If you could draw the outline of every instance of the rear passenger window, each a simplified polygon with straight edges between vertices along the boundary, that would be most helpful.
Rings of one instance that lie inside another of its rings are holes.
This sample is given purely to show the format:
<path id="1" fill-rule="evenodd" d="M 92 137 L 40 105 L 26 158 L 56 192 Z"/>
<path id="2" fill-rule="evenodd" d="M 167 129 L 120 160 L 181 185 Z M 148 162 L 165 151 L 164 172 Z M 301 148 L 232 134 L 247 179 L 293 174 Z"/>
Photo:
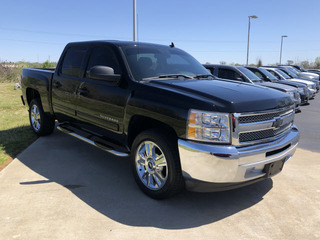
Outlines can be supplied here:
<path id="1" fill-rule="evenodd" d="M 226 69 L 220 69 L 219 67 L 218 77 L 221 78 L 234 80 L 238 80 L 238 78 L 241 78 L 240 74 L 239 74 L 236 72 L 232 70 Z"/>
<path id="2" fill-rule="evenodd" d="M 63 61 L 60 73 L 63 75 L 78 77 L 80 77 L 81 71 L 81 66 L 85 56 L 87 49 L 84 47 L 72 47 L 68 49 L 63 60 Z"/>
<path id="3" fill-rule="evenodd" d="M 255 75 L 262 79 L 264 78 L 262 74 L 261 73 L 257 71 L 251 70 L 252 71 L 253 71 Z"/>
<path id="4" fill-rule="evenodd" d="M 108 47 L 95 47 L 93 50 L 88 63 L 87 71 L 89 71 L 92 67 L 97 66 L 105 66 L 113 68 L 115 74 L 121 74 L 121 72 L 118 60 L 113 51 L 113 50 Z"/>

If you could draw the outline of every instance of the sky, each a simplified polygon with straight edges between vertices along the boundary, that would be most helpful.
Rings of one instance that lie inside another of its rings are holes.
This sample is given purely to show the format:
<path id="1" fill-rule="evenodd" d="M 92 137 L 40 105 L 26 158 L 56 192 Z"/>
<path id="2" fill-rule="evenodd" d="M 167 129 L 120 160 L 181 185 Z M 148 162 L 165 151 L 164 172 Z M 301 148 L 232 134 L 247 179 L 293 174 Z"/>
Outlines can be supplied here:
<path id="1" fill-rule="evenodd" d="M 257 15 L 258 19 L 251 19 L 249 63 L 256 64 L 260 58 L 265 65 L 279 62 L 280 55 L 281 35 L 287 35 L 283 42 L 282 62 L 289 60 L 296 62 L 313 61 L 320 55 L 320 0 L 226 0 L 222 1 L 214 0 L 137 0 L 138 41 L 157 43 L 167 45 L 174 41 L 175 46 L 188 52 L 202 63 L 221 63 L 219 62 L 246 64 L 248 29 L 248 16 Z M 77 0 L 57 0 L 53 1 L 23 0 L 0 0 L 1 7 L 0 24 L 0 61 L 15 62 L 19 61 L 42 62 L 48 60 L 57 62 L 65 45 L 69 42 L 95 40 L 133 40 L 133 0 L 93 0 L 89 1 Z"/>

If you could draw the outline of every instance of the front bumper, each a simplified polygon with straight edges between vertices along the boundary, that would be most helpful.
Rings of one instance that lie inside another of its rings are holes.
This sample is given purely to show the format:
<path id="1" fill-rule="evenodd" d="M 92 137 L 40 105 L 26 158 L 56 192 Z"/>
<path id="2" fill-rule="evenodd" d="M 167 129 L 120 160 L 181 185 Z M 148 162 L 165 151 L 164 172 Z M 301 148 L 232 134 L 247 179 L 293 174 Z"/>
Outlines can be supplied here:
<path id="1" fill-rule="evenodd" d="M 294 153 L 298 144 L 299 136 L 299 131 L 294 125 L 290 132 L 276 141 L 243 147 L 239 147 L 227 145 L 216 145 L 199 143 L 180 139 L 178 141 L 179 150 L 182 172 L 185 179 L 187 189 L 193 191 L 217 191 L 219 185 L 236 186 L 241 186 L 264 177 L 266 174 L 264 171 L 265 165 L 281 160 L 289 160 Z M 213 187 L 203 188 L 199 182 L 201 182 L 208 187 L 211 183 Z"/>

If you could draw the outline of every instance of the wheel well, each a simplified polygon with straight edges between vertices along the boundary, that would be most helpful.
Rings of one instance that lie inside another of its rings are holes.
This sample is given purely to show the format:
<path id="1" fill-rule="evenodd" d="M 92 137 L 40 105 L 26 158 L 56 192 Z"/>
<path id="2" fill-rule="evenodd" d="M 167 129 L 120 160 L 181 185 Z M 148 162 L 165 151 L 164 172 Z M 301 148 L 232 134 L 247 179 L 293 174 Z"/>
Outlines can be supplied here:
<path id="1" fill-rule="evenodd" d="M 130 121 L 128 131 L 128 145 L 130 149 L 131 147 L 133 142 L 137 135 L 141 133 L 143 131 L 154 128 L 159 129 L 164 133 L 169 135 L 177 139 L 177 135 L 174 129 L 168 125 L 164 123 L 154 119 L 142 116 L 134 116 Z"/>
<path id="2" fill-rule="evenodd" d="M 27 102 L 29 106 L 30 104 L 30 103 L 33 99 L 38 98 L 40 99 L 40 95 L 39 92 L 31 88 L 27 88 L 26 92 Z"/>

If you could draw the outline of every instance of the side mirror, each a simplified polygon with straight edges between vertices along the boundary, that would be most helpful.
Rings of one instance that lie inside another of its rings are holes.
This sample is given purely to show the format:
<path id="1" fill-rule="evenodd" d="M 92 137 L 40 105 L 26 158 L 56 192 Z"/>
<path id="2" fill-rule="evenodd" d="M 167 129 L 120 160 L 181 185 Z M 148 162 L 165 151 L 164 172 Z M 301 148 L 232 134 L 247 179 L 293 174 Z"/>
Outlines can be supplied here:
<path id="1" fill-rule="evenodd" d="M 102 80 L 112 82 L 116 82 L 120 80 L 121 76 L 120 74 L 114 74 L 114 69 L 110 67 L 105 66 L 101 66 L 97 65 L 99 66 L 93 66 L 87 73 L 87 77 L 93 79 Z"/>

